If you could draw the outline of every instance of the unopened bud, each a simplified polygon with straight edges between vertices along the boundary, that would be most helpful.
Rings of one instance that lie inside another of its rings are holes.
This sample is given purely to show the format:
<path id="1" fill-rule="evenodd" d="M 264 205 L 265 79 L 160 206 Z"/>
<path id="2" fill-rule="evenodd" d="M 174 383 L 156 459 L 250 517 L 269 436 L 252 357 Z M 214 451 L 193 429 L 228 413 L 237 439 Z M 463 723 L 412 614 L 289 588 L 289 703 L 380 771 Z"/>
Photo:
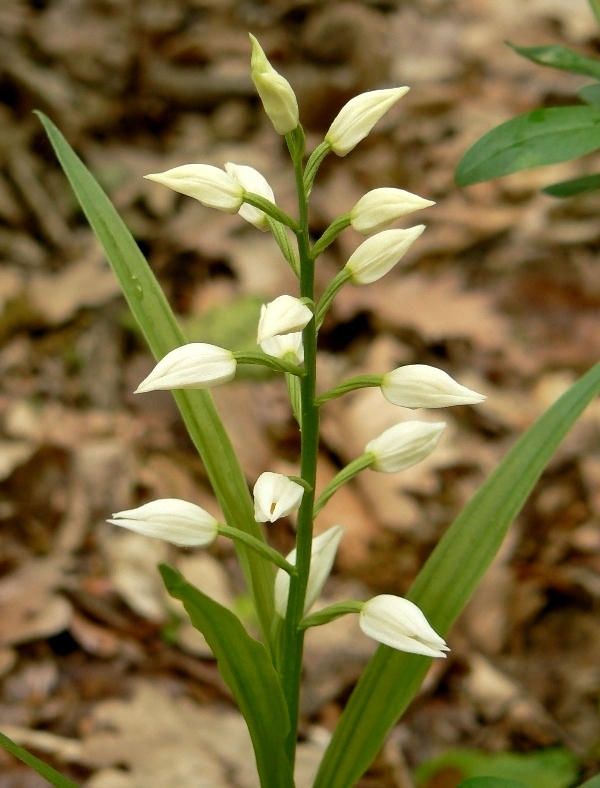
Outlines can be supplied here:
<path id="1" fill-rule="evenodd" d="M 238 182 L 242 186 L 245 191 L 257 194 L 275 204 L 275 199 L 273 191 L 269 184 L 262 174 L 252 167 L 245 165 L 239 165 L 229 162 L 225 164 L 225 171 Z M 241 217 L 262 231 L 269 230 L 269 224 L 265 213 L 256 207 L 243 203 L 238 212 Z"/>
<path id="2" fill-rule="evenodd" d="M 284 135 L 292 131 L 298 126 L 299 118 L 297 99 L 289 82 L 272 67 L 256 38 L 250 34 L 252 45 L 251 70 L 252 78 L 265 110 L 278 134 Z"/>
<path id="3" fill-rule="evenodd" d="M 463 386 L 442 370 L 427 365 L 415 364 L 398 368 L 382 376 L 381 390 L 385 398 L 393 404 L 409 408 L 436 408 L 469 404 L 477 404 L 485 400 L 485 396 Z"/>
<path id="4" fill-rule="evenodd" d="M 375 460 L 370 467 L 376 471 L 391 473 L 403 470 L 422 461 L 434 450 L 446 425 L 442 422 L 431 423 L 419 421 L 406 421 L 393 426 L 368 443 L 365 448 L 365 454 L 372 454 Z"/>
<path id="5" fill-rule="evenodd" d="M 357 285 L 368 284 L 378 280 L 392 269 L 402 258 L 414 242 L 422 233 L 425 228 L 424 224 L 408 229 L 397 229 L 385 230 L 365 240 L 353 253 L 344 267 L 349 270 L 351 283 Z"/>
<path id="6" fill-rule="evenodd" d="M 298 366 L 302 364 L 304 360 L 304 351 L 301 331 L 282 335 L 277 335 L 266 339 L 261 342 L 260 346 L 264 353 Z"/>
<path id="7" fill-rule="evenodd" d="M 206 206 L 232 214 L 238 212 L 243 203 L 244 188 L 230 175 L 217 167 L 206 164 L 188 164 L 174 168 L 162 173 L 145 175 L 145 178 L 166 186 L 179 193 L 195 198 Z"/>
<path id="8" fill-rule="evenodd" d="M 237 363 L 230 351 L 213 345 L 202 343 L 192 343 L 181 346 L 170 352 L 160 360 L 152 371 L 137 388 L 135 393 L 142 393 L 155 390 L 166 390 L 191 388 L 196 389 L 204 389 L 228 382 L 235 376 Z"/>
<path id="9" fill-rule="evenodd" d="M 260 344 L 265 340 L 278 335 L 283 335 L 295 332 L 301 332 L 311 320 L 313 313 L 304 303 L 297 298 L 287 295 L 283 295 L 278 297 L 273 301 L 261 307 L 261 315 L 259 320 L 257 341 Z"/>
<path id="10" fill-rule="evenodd" d="M 384 594 L 373 598 L 364 604 L 359 615 L 359 625 L 365 634 L 381 643 L 401 651 L 439 658 L 446 658 L 445 652 L 450 650 L 443 639 L 433 629 L 422 612 L 416 605 L 405 598 Z"/>
<path id="11" fill-rule="evenodd" d="M 286 475 L 270 472 L 265 472 L 259 476 L 253 490 L 255 510 L 255 521 L 260 522 L 272 522 L 288 515 L 300 506 L 304 490 L 302 486 L 290 480 Z"/>
<path id="12" fill-rule="evenodd" d="M 189 502 L 178 499 L 160 499 L 148 503 L 134 509 L 115 513 L 109 523 L 124 527 L 143 535 L 158 538 L 177 545 L 202 547 L 210 545 L 216 539 L 218 531 L 218 521 L 202 508 Z"/>
<path id="13" fill-rule="evenodd" d="M 375 189 L 367 193 L 361 198 L 350 212 L 351 224 L 356 231 L 364 235 L 368 235 L 383 229 L 397 219 L 406 215 L 434 204 L 435 203 L 403 190 L 389 187 Z"/>

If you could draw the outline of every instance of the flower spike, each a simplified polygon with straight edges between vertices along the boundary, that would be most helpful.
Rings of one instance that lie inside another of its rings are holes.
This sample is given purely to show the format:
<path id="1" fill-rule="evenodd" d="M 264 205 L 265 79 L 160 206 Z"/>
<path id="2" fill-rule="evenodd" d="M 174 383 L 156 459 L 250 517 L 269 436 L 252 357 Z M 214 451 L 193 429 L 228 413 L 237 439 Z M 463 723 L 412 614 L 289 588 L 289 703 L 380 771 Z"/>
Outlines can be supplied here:
<path id="1" fill-rule="evenodd" d="M 134 393 L 143 393 L 155 390 L 166 390 L 192 388 L 201 389 L 209 388 L 232 380 L 235 375 L 237 363 L 231 352 L 213 345 L 202 343 L 192 343 L 181 346 L 170 352 L 160 360 L 150 374 L 140 384 Z"/>

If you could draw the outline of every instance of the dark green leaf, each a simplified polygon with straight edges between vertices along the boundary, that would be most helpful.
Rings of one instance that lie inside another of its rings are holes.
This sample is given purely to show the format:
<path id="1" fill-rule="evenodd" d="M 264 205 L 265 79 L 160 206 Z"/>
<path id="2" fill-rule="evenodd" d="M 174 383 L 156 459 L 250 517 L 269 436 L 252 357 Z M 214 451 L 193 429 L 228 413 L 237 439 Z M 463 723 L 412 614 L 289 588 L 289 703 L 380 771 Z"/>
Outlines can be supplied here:
<path id="1" fill-rule="evenodd" d="M 43 113 L 37 112 L 89 223 L 97 236 L 118 279 L 131 310 L 157 360 L 187 341 L 153 273 L 132 236 L 105 193 L 57 128 Z M 173 392 L 189 433 L 205 464 L 210 480 L 228 524 L 243 530 L 260 539 L 264 539 L 260 526 L 255 522 L 253 504 L 241 467 L 208 391 L 187 389 Z M 236 548 L 257 612 L 265 638 L 269 636 L 273 612 L 273 568 L 271 563 L 253 553 L 239 543 Z"/>
<path id="2" fill-rule="evenodd" d="M 42 761 L 15 743 L 4 734 L 0 733 L 0 745 L 13 755 L 35 770 L 51 784 L 57 788 L 78 788 L 78 786 Z"/>
<path id="3" fill-rule="evenodd" d="M 600 392 L 600 363 L 585 375 L 527 430 L 469 502 L 439 543 L 414 582 L 407 596 L 422 609 L 436 631 L 444 636 L 464 606 L 496 554 L 508 529 L 560 442 L 591 400 Z M 429 658 L 399 652 L 381 645 L 364 672 L 337 726 L 318 773 L 314 788 L 347 788 L 355 784 L 375 757 L 389 731 L 404 711 L 417 691 L 431 663 Z"/>
<path id="4" fill-rule="evenodd" d="M 506 42 L 513 50 L 522 56 L 536 63 L 570 72 L 589 76 L 600 79 L 600 59 L 593 58 L 582 55 L 564 46 L 551 45 L 535 47 L 519 47 L 509 42 Z"/>
<path id="5" fill-rule="evenodd" d="M 600 188 L 600 174 L 594 174 L 556 183 L 545 187 L 542 191 L 551 196 L 562 198 L 570 197 L 582 193 L 596 190 Z"/>
<path id="6" fill-rule="evenodd" d="M 263 645 L 248 635 L 237 616 L 185 581 L 181 574 L 167 565 L 161 565 L 160 569 L 165 585 L 172 596 L 182 601 L 192 623 L 205 637 L 218 662 L 220 672 L 232 692 L 247 723 L 253 744 L 262 788 L 293 788 L 293 779 L 291 769 L 285 753 L 284 740 L 290 726 L 285 702 L 278 676 Z"/>
<path id="7" fill-rule="evenodd" d="M 594 83 L 580 88 L 577 92 L 578 97 L 587 104 L 594 105 L 600 104 L 600 84 Z"/>
<path id="8" fill-rule="evenodd" d="M 560 162 L 579 157 L 600 148 L 600 106 L 575 106 L 539 109 L 506 122 L 487 133 L 467 151 L 458 165 L 455 176 L 457 184 L 464 186 L 510 174 L 528 168 Z"/>

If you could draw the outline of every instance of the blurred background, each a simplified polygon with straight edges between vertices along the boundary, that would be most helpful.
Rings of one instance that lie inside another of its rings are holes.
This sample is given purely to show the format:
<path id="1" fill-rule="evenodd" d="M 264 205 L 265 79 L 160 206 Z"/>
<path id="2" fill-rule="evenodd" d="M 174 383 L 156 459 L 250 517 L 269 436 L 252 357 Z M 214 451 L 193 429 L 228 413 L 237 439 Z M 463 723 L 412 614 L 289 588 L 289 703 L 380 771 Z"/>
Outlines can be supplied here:
<path id="1" fill-rule="evenodd" d="M 140 244 L 190 338 L 236 349 L 253 347 L 260 304 L 284 292 L 296 294 L 296 282 L 271 238 L 234 216 L 214 212 L 141 177 L 189 162 L 250 164 L 266 175 L 282 208 L 294 212 L 294 184 L 284 145 L 262 111 L 249 76 L 250 30 L 296 91 L 310 150 L 317 145 L 337 111 L 357 92 L 405 84 L 412 89 L 350 155 L 324 160 L 313 193 L 311 225 L 316 236 L 371 188 L 395 185 L 437 202 L 399 227 L 424 222 L 429 226 L 401 265 L 376 284 L 341 291 L 323 328 L 319 363 L 322 390 L 353 374 L 384 372 L 405 363 L 431 363 L 489 397 L 483 405 L 415 415 L 448 422 L 448 430 L 430 459 L 397 476 L 365 472 L 332 499 L 318 518 L 318 530 L 342 523 L 347 529 L 326 594 L 329 601 L 405 592 L 442 533 L 522 431 L 600 357 L 599 195 L 592 194 L 561 202 L 540 194 L 540 186 L 597 170 L 595 156 L 460 190 L 453 182 L 454 167 L 471 144 L 497 123 L 536 107 L 568 104 L 587 79 L 536 66 L 516 56 L 502 41 L 529 46 L 558 43 L 598 56 L 598 30 L 585 0 L 144 0 L 1 0 L 0 19 L 0 723 L 4 731 L 89 788 L 256 787 L 250 743 L 206 645 L 162 591 L 155 564 L 164 560 L 254 625 L 230 543 L 219 540 L 210 551 L 185 551 L 108 526 L 105 517 L 154 498 L 179 496 L 219 514 L 207 480 L 168 393 L 131 395 L 154 364 L 32 110 L 41 109 L 55 122 L 103 185 Z M 568 788 L 578 775 L 596 774 L 600 757 L 600 579 L 600 406 L 594 404 L 568 436 L 513 528 L 491 570 L 449 638 L 450 659 L 436 662 L 417 700 L 394 731 L 360 788 L 452 788 L 478 768 L 469 754 L 443 755 L 462 747 L 519 756 L 517 775 L 533 770 L 532 787 Z M 349 694 L 374 648 L 349 617 L 308 635 L 298 786 L 307 786 Z M 213 392 L 251 485 L 264 470 L 295 473 L 300 443 L 281 377 L 253 374 Z M 414 414 L 399 411 L 367 388 L 323 406 L 321 487 L 385 428 Z M 320 258 L 317 279 L 321 291 L 362 239 L 350 229 Z M 0 751 L 0 788 L 42 788 L 47 782 Z M 284 552 L 292 548 L 292 524 L 282 520 L 268 529 L 271 542 Z"/>

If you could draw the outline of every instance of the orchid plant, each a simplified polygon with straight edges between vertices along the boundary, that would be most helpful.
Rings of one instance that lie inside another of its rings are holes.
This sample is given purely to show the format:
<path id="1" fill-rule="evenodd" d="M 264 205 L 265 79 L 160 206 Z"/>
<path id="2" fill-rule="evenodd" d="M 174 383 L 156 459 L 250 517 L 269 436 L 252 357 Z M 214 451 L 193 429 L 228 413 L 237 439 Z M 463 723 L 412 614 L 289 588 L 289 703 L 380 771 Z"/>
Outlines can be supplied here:
<path id="1" fill-rule="evenodd" d="M 434 551 L 405 598 L 384 594 L 365 601 L 352 600 L 313 609 L 330 574 L 344 530 L 343 523 L 317 535 L 313 531 L 314 517 L 341 486 L 365 469 L 394 474 L 425 459 L 442 439 L 445 423 L 407 419 L 400 410 L 398 423 L 368 442 L 362 454 L 351 462 L 316 496 L 320 409 L 333 399 L 363 387 L 379 387 L 384 398 L 401 409 L 440 408 L 481 403 L 484 396 L 460 384 L 443 371 L 417 363 L 382 374 L 357 376 L 319 394 L 316 365 L 319 330 L 330 306 L 341 287 L 369 285 L 389 273 L 403 258 L 425 228 L 387 229 L 397 219 L 432 205 L 430 201 L 391 186 L 372 190 L 314 241 L 309 234 L 309 197 L 322 160 L 331 153 L 344 157 L 366 137 L 378 120 L 406 94 L 406 87 L 370 91 L 354 98 L 340 110 L 320 145 L 305 160 L 305 139 L 292 86 L 271 65 L 257 40 L 252 35 L 252 77 L 267 114 L 289 150 L 297 190 L 298 214 L 293 218 L 280 208 L 266 179 L 252 167 L 228 162 L 221 168 L 203 164 L 186 164 L 146 177 L 214 209 L 238 214 L 260 230 L 270 232 L 298 279 L 298 293 L 281 295 L 262 308 L 256 336 L 261 352 L 239 352 L 185 339 L 146 261 L 102 190 L 49 119 L 40 116 L 70 182 L 115 271 L 132 310 L 158 362 L 136 391 L 171 390 L 205 464 L 225 521 L 221 522 L 190 501 L 161 499 L 113 515 L 109 523 L 186 547 L 206 547 L 220 534 L 234 541 L 261 629 L 261 642 L 250 635 L 236 615 L 190 584 L 171 566 L 159 567 L 169 593 L 182 601 L 195 627 L 203 633 L 246 720 L 252 740 L 261 785 L 268 788 L 293 787 L 303 650 L 306 630 L 355 613 L 363 633 L 381 644 L 367 667 L 331 739 L 314 783 L 317 788 L 351 788 L 370 764 L 389 731 L 415 694 L 432 660 L 447 656 L 446 634 L 501 544 L 504 534 L 564 434 L 600 387 L 600 369 L 596 367 L 565 395 L 525 434 L 464 510 Z M 301 438 L 300 475 L 290 477 L 267 471 L 257 479 L 252 497 L 237 458 L 207 390 L 233 380 L 238 364 L 260 364 L 284 374 Z M 348 227 L 367 237 L 321 294 L 315 293 L 315 265 L 320 254 Z M 297 511 L 296 547 L 285 557 L 268 544 L 261 524 L 287 516 Z M 3 736 L 0 742 L 60 788 L 74 784 Z"/>

